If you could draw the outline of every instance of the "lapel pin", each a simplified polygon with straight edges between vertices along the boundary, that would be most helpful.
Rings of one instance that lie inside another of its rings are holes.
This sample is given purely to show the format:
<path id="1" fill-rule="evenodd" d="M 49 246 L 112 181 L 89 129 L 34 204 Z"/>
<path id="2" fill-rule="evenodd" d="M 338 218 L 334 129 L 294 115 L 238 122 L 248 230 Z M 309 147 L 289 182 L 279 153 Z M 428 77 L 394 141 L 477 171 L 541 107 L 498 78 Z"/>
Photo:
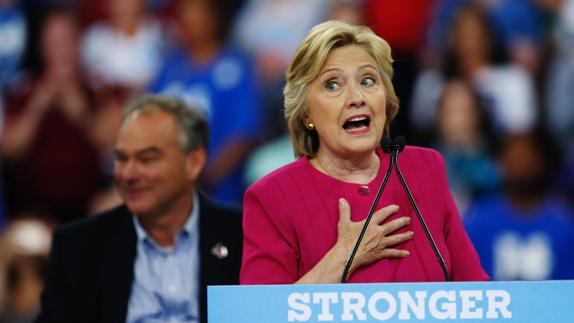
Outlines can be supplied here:
<path id="1" fill-rule="evenodd" d="M 227 257 L 229 253 L 228 248 L 222 244 L 220 243 L 216 243 L 211 250 L 211 253 L 219 259 L 222 259 Z"/>

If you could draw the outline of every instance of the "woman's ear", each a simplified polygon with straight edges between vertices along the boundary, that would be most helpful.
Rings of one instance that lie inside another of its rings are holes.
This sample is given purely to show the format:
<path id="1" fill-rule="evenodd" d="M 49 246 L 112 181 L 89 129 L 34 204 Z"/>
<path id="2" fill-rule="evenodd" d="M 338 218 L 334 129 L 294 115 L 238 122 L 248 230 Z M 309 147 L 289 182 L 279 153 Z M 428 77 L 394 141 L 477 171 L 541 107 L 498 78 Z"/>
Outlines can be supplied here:
<path id="1" fill-rule="evenodd" d="M 314 130 L 315 126 L 310 116 L 309 115 L 305 115 L 303 119 L 303 122 L 306 129 L 310 130 Z"/>

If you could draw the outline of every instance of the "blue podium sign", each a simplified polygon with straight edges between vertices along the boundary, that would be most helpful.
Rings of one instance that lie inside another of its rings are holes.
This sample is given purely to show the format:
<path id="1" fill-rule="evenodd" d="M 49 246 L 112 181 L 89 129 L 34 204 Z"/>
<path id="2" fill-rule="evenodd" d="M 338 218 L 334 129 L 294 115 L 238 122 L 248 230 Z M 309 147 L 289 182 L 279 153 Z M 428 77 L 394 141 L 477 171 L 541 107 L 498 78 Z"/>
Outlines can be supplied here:
<path id="1" fill-rule="evenodd" d="M 399 283 L 365 284 L 223 286 L 208 286 L 208 323 L 259 323 L 304 322 L 356 322 L 405 321 L 442 322 L 448 321 L 480 322 L 558 323 L 574 322 L 574 281 L 541 281 L 537 282 L 476 282 L 444 283 Z"/>

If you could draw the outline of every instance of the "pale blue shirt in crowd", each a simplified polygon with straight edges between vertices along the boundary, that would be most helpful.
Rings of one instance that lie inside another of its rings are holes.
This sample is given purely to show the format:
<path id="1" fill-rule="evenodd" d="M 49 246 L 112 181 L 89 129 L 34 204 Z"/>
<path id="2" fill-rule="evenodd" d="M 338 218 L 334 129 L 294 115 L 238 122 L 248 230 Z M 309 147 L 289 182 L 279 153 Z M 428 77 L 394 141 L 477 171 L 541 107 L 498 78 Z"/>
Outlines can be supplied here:
<path id="1" fill-rule="evenodd" d="M 137 235 L 137 252 L 134 267 L 134 276 L 127 314 L 127 323 L 182 322 L 199 322 L 199 232 L 198 228 L 199 206 L 199 199 L 194 193 L 192 213 L 181 231 L 177 234 L 174 247 L 161 248 L 145 231 L 141 226 L 137 217 L 133 217 Z"/>

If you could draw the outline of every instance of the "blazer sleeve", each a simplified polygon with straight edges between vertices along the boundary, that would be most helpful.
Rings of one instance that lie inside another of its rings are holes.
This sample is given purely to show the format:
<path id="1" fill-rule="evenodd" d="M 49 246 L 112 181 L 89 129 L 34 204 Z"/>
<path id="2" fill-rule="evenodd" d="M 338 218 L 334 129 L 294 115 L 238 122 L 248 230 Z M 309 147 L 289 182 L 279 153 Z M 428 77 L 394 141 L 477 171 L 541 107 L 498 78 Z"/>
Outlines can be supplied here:
<path id="1" fill-rule="evenodd" d="M 288 206 L 283 195 L 278 188 L 260 185 L 256 182 L 245 194 L 243 208 L 243 227 L 244 237 L 242 266 L 240 276 L 240 284 L 283 284 L 295 282 L 298 278 L 298 254 L 292 227 L 286 214 Z"/>
<path id="2" fill-rule="evenodd" d="M 48 262 L 44 289 L 41 296 L 41 310 L 34 323 L 62 323 L 71 322 L 71 315 L 69 311 L 70 305 L 66 292 L 67 288 L 67 275 L 65 271 L 65 265 L 63 261 L 66 257 L 62 255 L 65 251 L 65 242 L 63 241 L 62 232 L 57 229 L 53 237 L 51 251 Z"/>
<path id="3" fill-rule="evenodd" d="M 462 221 L 455 203 L 450 192 L 448 185 L 444 161 L 443 157 L 438 152 L 433 151 L 436 162 L 436 171 L 444 199 L 444 203 L 446 211 L 445 217 L 444 228 L 445 239 L 450 258 L 450 276 L 453 281 L 485 281 L 490 279 L 481 266 L 479 257 L 476 250 L 463 226 Z"/>

